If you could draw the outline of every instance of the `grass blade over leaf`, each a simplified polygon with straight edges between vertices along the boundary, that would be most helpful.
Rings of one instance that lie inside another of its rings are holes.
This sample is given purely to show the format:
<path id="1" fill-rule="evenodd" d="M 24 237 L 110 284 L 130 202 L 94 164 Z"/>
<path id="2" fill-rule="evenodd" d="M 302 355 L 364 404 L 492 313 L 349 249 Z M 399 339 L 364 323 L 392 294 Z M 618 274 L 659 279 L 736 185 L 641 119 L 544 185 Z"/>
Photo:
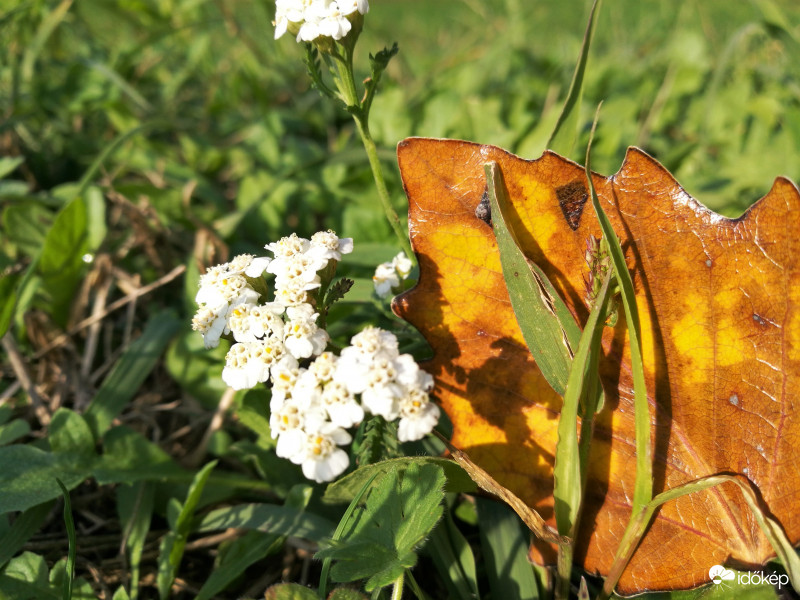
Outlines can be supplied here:
<path id="1" fill-rule="evenodd" d="M 499 166 L 493 162 L 485 165 L 487 185 L 491 207 L 492 222 L 500 253 L 503 274 L 517 321 L 529 350 L 543 375 L 558 394 L 564 396 L 572 359 L 572 351 L 580 337 L 580 330 L 571 314 L 542 271 L 522 253 L 511 225 L 510 214 L 510 202 Z"/>

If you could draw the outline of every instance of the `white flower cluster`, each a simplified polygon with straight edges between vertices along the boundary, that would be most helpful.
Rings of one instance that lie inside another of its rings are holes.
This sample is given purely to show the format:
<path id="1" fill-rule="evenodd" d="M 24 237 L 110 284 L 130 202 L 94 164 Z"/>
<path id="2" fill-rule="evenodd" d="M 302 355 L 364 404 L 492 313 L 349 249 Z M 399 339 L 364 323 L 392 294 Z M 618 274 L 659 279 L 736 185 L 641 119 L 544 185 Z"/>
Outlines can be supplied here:
<path id="1" fill-rule="evenodd" d="M 352 23 L 348 17 L 357 12 L 363 15 L 367 13 L 369 9 L 368 0 L 276 0 L 275 39 L 279 38 L 290 28 L 297 33 L 297 41 L 309 42 L 321 36 L 328 37 L 338 40 L 346 36 L 351 29 Z"/>
<path id="2" fill-rule="evenodd" d="M 432 377 L 420 369 L 412 357 L 398 352 L 396 337 L 389 332 L 369 326 L 351 339 L 351 345 L 343 349 L 340 356 L 325 351 L 305 368 L 278 370 L 272 393 L 270 426 L 273 437 L 277 437 L 277 454 L 301 465 L 305 476 L 318 482 L 329 481 L 335 478 L 349 466 L 348 454 L 339 447 L 351 443 L 351 436 L 345 429 L 358 425 L 367 412 L 390 421 L 399 418 L 398 437 L 399 441 L 411 441 L 420 439 L 430 432 L 438 421 L 440 410 L 429 398 L 428 393 L 434 383 Z"/>
<path id="3" fill-rule="evenodd" d="M 382 263 L 377 267 L 373 277 L 373 283 L 377 294 L 380 298 L 384 298 L 390 295 L 392 291 L 399 288 L 401 280 L 405 280 L 409 275 L 413 265 L 410 259 L 406 256 L 404 252 L 400 252 L 389 262 Z"/>
<path id="4" fill-rule="evenodd" d="M 359 425 L 367 413 L 380 416 L 389 421 L 399 419 L 398 436 L 399 441 L 420 440 L 437 424 L 441 410 L 428 398 L 434 379 L 420 368 L 409 354 L 400 354 L 395 335 L 371 326 L 354 336 L 338 356 L 326 350 L 329 334 L 317 325 L 315 290 L 322 285 L 321 272 L 330 277 L 329 261 L 338 261 L 353 249 L 352 238 L 340 239 L 331 231 L 315 233 L 309 241 L 294 234 L 265 246 L 275 258 L 241 255 L 224 264 L 209 268 L 201 278 L 196 300 L 200 306 L 193 320 L 193 328 L 202 334 L 206 348 L 217 347 L 223 334 L 235 340 L 227 354 L 222 379 L 237 391 L 267 382 L 272 388 L 270 425 L 272 437 L 277 439 L 276 454 L 302 466 L 305 476 L 318 482 L 331 481 L 349 466 L 349 456 L 341 447 L 353 441 L 346 429 Z M 274 274 L 274 301 L 259 303 L 266 288 L 263 273 Z"/>
<path id="5" fill-rule="evenodd" d="M 200 306 L 193 320 L 193 329 L 202 332 L 206 348 L 217 347 L 221 335 L 231 334 L 235 342 L 226 355 L 226 364 L 222 374 L 223 380 L 235 390 L 253 388 L 258 382 L 274 381 L 273 372 L 281 368 L 298 368 L 300 360 L 321 354 L 329 341 L 328 333 L 316 325 L 317 314 L 307 292 L 321 286 L 319 271 L 327 267 L 329 260 L 340 260 L 343 253 L 352 252 L 353 243 L 351 238 L 340 239 L 331 231 L 317 233 L 309 240 L 293 234 L 267 246 L 274 254 L 274 259 L 244 255 L 237 256 L 231 262 L 209 268 L 201 278 L 196 300 Z M 261 295 L 255 288 L 264 283 L 260 278 L 266 271 L 275 275 L 275 300 L 258 304 Z"/>

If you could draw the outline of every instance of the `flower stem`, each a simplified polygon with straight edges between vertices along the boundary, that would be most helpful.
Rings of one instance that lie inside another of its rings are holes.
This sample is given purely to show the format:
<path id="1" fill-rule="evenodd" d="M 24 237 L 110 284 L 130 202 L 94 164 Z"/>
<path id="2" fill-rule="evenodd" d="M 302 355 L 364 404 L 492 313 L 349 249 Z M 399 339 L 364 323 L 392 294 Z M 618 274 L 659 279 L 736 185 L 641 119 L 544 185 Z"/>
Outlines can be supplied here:
<path id="1" fill-rule="evenodd" d="M 391 600 L 401 600 L 403 594 L 404 580 L 404 574 L 401 574 L 394 582 L 392 591 Z"/>
<path id="2" fill-rule="evenodd" d="M 369 129 L 369 109 L 358 99 L 353 72 L 352 55 L 352 46 L 344 45 L 344 55 L 338 54 L 333 55 L 339 76 L 336 83 L 349 112 L 352 114 L 368 158 L 378 193 L 385 215 L 397 238 L 401 247 L 412 262 L 416 265 L 416 258 L 411 248 L 410 241 L 392 204 L 383 173 L 376 146 Z"/>

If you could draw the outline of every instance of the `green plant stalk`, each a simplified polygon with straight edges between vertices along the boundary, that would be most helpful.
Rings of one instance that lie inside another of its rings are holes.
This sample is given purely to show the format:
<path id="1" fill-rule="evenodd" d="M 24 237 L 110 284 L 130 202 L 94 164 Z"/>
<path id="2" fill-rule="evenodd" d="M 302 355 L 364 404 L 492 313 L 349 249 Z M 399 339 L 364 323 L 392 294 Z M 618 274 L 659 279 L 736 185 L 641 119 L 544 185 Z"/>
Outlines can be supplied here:
<path id="1" fill-rule="evenodd" d="M 727 482 L 735 483 L 740 489 L 745 500 L 756 519 L 758 524 L 769 541 L 786 570 L 794 589 L 800 589 L 800 558 L 794 550 L 791 543 L 777 521 L 772 518 L 760 507 L 757 495 L 749 484 L 732 475 L 711 475 L 673 488 L 657 495 L 632 519 L 620 542 L 610 571 L 604 582 L 603 588 L 597 600 L 605 600 L 610 597 L 622 573 L 630 560 L 652 519 L 656 509 L 666 502 L 688 494 L 705 490 Z"/>
<path id="2" fill-rule="evenodd" d="M 612 260 L 617 283 L 620 289 L 625 312 L 630 342 L 631 364 L 634 387 L 634 414 L 635 420 L 636 472 L 630 527 L 635 517 L 652 498 L 653 477 L 652 473 L 651 426 L 650 411 L 644 374 L 640 324 L 633 283 L 630 275 L 622 248 L 609 220 L 600 203 L 593 185 L 590 164 L 591 145 L 597 122 L 601 103 L 598 107 L 587 147 L 585 171 L 594 209 Z"/>
<path id="3" fill-rule="evenodd" d="M 391 600 L 400 600 L 402 599 L 404 584 L 404 574 L 401 574 L 394 582 L 392 591 Z"/>
<path id="4" fill-rule="evenodd" d="M 404 230 L 399 217 L 392 205 L 376 146 L 369 129 L 369 112 L 358 98 L 353 72 L 352 47 L 354 43 L 343 45 L 345 55 L 337 54 L 332 54 L 336 64 L 338 76 L 336 80 L 337 87 L 348 110 L 353 117 L 367 155 L 380 200 L 386 217 L 403 250 L 416 267 L 416 257 L 411 247 L 409 239 Z"/>
<path id="5" fill-rule="evenodd" d="M 64 500 L 63 516 L 68 536 L 68 556 L 65 568 L 65 578 L 62 590 L 62 596 L 63 600 L 69 600 L 72 598 L 73 584 L 75 572 L 76 553 L 77 551 L 76 547 L 77 543 L 69 493 L 66 487 L 60 479 L 56 478 L 57 485 L 61 488 Z"/>
<path id="6" fill-rule="evenodd" d="M 604 320 L 613 272 L 609 269 L 593 306 L 576 351 L 570 372 L 558 427 L 558 439 L 555 456 L 554 480 L 555 513 L 559 534 L 572 538 L 572 543 L 559 544 L 558 553 L 556 598 L 568 599 L 574 545 L 579 523 L 585 478 L 576 425 L 581 398 L 589 391 L 596 391 L 596 385 L 591 382 L 599 377 L 597 371 L 591 368 L 597 364 L 593 354 L 599 352 L 599 340 L 604 327 Z M 595 410 L 585 410 L 585 417 L 592 418 Z M 590 436 L 583 435 L 582 440 L 584 444 L 583 452 Z"/>
<path id="7" fill-rule="evenodd" d="M 408 578 L 409 584 L 412 590 L 419 600 L 428 600 L 427 596 L 416 581 L 411 571 L 409 569 L 406 573 Z"/>

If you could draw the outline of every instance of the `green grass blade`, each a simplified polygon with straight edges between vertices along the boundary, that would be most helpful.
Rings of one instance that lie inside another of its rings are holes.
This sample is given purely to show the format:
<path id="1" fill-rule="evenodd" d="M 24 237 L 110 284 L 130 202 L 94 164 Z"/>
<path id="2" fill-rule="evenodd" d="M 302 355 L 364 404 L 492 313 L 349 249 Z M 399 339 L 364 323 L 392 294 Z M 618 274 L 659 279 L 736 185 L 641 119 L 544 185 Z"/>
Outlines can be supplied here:
<path id="1" fill-rule="evenodd" d="M 504 279 L 506 283 L 514 312 L 526 343 L 539 369 L 556 392 L 563 396 L 566 389 L 572 357 L 571 345 L 580 338 L 580 331 L 574 319 L 542 271 L 524 256 L 510 223 L 510 203 L 499 165 L 493 162 L 484 165 L 491 206 L 492 222 L 500 253 Z"/>
<path id="2" fill-rule="evenodd" d="M 301 511 L 289 505 L 261 504 L 240 504 L 211 511 L 203 517 L 197 528 L 198 533 L 232 528 L 249 529 L 286 536 L 302 537 L 314 541 L 319 541 L 330 536 L 335 528 L 333 522 L 314 513 Z M 216 487 L 221 483 L 211 476 L 210 480 Z M 267 490 L 257 490 L 263 493 Z"/>
<path id="3" fill-rule="evenodd" d="M 597 364 L 595 354 L 600 351 L 599 340 L 605 325 L 606 306 L 610 293 L 610 283 L 613 277 L 613 271 L 609 270 L 592 308 L 574 358 L 558 426 L 558 439 L 555 453 L 554 476 L 554 510 L 559 533 L 575 540 L 581 512 L 585 474 L 581 467 L 586 465 L 580 458 L 586 451 L 585 446 L 582 453 L 577 432 L 577 422 L 580 403 L 589 390 L 596 391 L 597 385 L 593 382 L 599 378 L 598 371 L 591 368 Z M 558 549 L 558 581 L 556 591 L 556 598 L 568 598 L 572 564 L 573 544 L 561 544 Z M 595 413 L 593 409 L 584 411 L 584 419 L 592 419 Z M 585 435 L 585 444 L 589 443 L 590 437 Z M 592 429 L 587 426 L 584 431 Z"/>
<path id="4" fill-rule="evenodd" d="M 62 590 L 62 596 L 63 600 L 70 600 L 72 597 L 73 584 L 75 572 L 76 549 L 76 536 L 74 522 L 72 516 L 71 504 L 68 490 L 60 479 L 56 478 L 56 480 L 63 493 L 64 503 L 63 515 L 67 532 L 68 540 L 68 555 L 66 564 L 64 586 Z"/>
<path id="5" fill-rule="evenodd" d="M 0 570 L 12 558 L 13 558 L 32 535 L 38 531 L 44 522 L 52 507 L 53 502 L 45 502 L 26 510 L 17 517 L 10 528 L 0 539 Z"/>
<path id="6" fill-rule="evenodd" d="M 285 536 L 260 532 L 251 530 L 242 537 L 235 540 L 225 549 L 220 549 L 219 554 L 220 559 L 217 566 L 203 585 L 197 595 L 196 600 L 210 600 L 217 597 L 223 591 L 249 567 L 256 562 L 271 554 L 278 552 L 283 547 Z M 295 485 L 286 498 L 285 506 L 300 511 L 305 511 L 314 489 L 308 485 Z"/>
<path id="7" fill-rule="evenodd" d="M 21 67 L 21 77 L 23 82 L 29 83 L 33 77 L 35 68 L 35 64 L 47 41 L 64 19 L 74 0 L 62 0 L 43 20 L 37 30 L 34 38 L 28 46 L 24 55 Z"/>
<path id="8" fill-rule="evenodd" d="M 123 543 L 129 554 L 130 584 L 130 600 L 138 600 L 141 562 L 146 540 L 146 536 L 149 530 L 153 511 L 155 486 L 150 482 L 136 482 L 129 485 L 120 485 L 117 489 L 117 508 L 121 524 L 123 525 Z"/>
<path id="9" fill-rule="evenodd" d="M 590 164 L 591 144 L 597 122 L 596 115 L 586 153 L 585 170 L 593 205 L 614 266 L 614 271 L 621 294 L 626 316 L 630 341 L 631 365 L 633 375 L 634 391 L 635 431 L 637 466 L 632 511 L 632 517 L 638 514 L 641 510 L 652 498 L 652 455 L 650 439 L 651 420 L 644 371 L 641 338 L 640 323 L 634 288 L 622 248 L 607 216 L 599 202 L 593 183 Z"/>
<path id="10" fill-rule="evenodd" d="M 706 490 L 721 484 L 730 482 L 737 485 L 763 533 L 767 537 L 790 578 L 791 585 L 795 590 L 800 589 L 800 558 L 777 520 L 761 507 L 758 494 L 749 483 L 731 475 L 712 475 L 673 488 L 657 495 L 638 512 L 626 530 L 618 547 L 614 562 L 606 579 L 598 600 L 604 600 L 610 596 L 619 578 L 630 560 L 652 519 L 655 512 L 662 504 L 686 495 Z"/>
<path id="11" fill-rule="evenodd" d="M 527 557 L 529 539 L 520 526 L 520 522 L 516 515 L 506 506 L 493 500 L 478 497 L 476 500 L 479 519 L 479 531 L 481 544 L 485 557 L 485 566 L 492 597 L 507 600 L 535 600 L 539 598 L 538 587 L 534 570 Z"/>
<path id="12" fill-rule="evenodd" d="M 562 111 L 546 145 L 547 148 L 569 158 L 577 140 L 579 131 L 579 115 L 582 101 L 584 77 L 590 48 L 596 23 L 596 16 L 602 0 L 594 0 L 585 32 L 579 58 Z"/>
<path id="13" fill-rule="evenodd" d="M 461 598 L 479 598 L 477 581 L 475 557 L 469 544 L 456 526 L 449 512 L 446 512 L 445 516 L 440 524 L 432 531 L 428 545 L 429 553 L 452 597 Z"/>
<path id="14" fill-rule="evenodd" d="M 188 536 L 191 531 L 191 524 L 202 493 L 208 480 L 210 474 L 218 461 L 212 461 L 203 467 L 195 476 L 189 488 L 186 500 L 182 505 L 176 521 L 172 529 L 162 541 L 159 551 L 157 584 L 159 592 L 159 596 L 162 600 L 167 598 L 181 562 Z"/>
<path id="15" fill-rule="evenodd" d="M 556 520 L 560 534 L 573 537 L 580 508 L 582 492 L 582 479 L 580 466 L 577 421 L 580 402 L 589 386 L 590 378 L 598 378 L 597 372 L 590 372 L 590 368 L 594 363 L 593 351 L 598 353 L 599 349 L 597 342 L 605 325 L 605 310 L 610 291 L 611 272 L 609 270 L 588 319 L 572 364 L 559 422 L 554 471 L 555 483 L 554 491 Z"/>
<path id="16" fill-rule="evenodd" d="M 106 378 L 84 414 L 85 419 L 89 424 L 96 439 L 100 438 L 109 428 L 113 420 L 127 405 L 156 364 L 167 345 L 179 328 L 180 322 L 172 313 L 164 312 L 153 317 L 140 337 L 134 341 L 122 355 Z"/>

